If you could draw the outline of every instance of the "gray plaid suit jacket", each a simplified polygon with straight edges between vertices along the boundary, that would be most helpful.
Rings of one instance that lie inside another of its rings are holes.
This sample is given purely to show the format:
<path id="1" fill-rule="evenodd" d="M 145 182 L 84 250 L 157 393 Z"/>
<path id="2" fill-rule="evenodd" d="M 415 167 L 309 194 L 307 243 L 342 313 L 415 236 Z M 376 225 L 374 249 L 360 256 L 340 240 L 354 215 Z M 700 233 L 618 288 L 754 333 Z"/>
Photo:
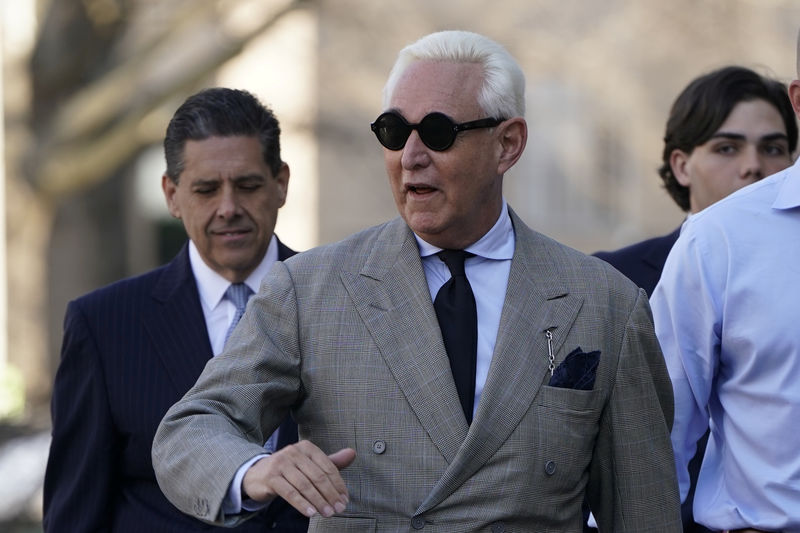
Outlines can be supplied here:
<path id="1" fill-rule="evenodd" d="M 220 505 L 237 468 L 262 451 L 260 445 L 290 410 L 298 423 L 300 435 L 328 453 L 350 446 L 358 452 L 354 464 L 341 472 L 351 494 L 347 511 L 331 518 L 313 517 L 309 531 L 497 531 L 582 532 L 581 504 L 586 493 L 603 532 L 681 531 L 678 494 L 669 435 L 673 412 L 672 389 L 654 332 L 646 294 L 602 261 L 583 255 L 531 230 L 512 212 L 517 242 L 493 360 L 472 426 L 468 426 L 462 413 L 413 233 L 399 218 L 336 243 L 309 251 L 277 264 L 249 305 L 224 354 L 210 360 L 195 387 L 168 412 L 157 433 L 152 454 L 161 489 L 177 507 L 204 520 L 233 523 L 242 516 L 225 516 Z M 601 352 L 593 391 L 550 387 L 546 330 L 551 330 L 557 365 L 574 348 Z"/>

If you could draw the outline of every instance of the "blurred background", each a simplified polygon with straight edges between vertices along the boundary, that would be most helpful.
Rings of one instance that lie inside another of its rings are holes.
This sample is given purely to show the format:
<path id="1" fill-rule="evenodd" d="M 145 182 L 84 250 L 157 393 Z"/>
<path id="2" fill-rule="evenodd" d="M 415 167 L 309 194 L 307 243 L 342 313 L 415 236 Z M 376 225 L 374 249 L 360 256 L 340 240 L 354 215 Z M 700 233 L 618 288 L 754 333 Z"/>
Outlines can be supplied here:
<path id="1" fill-rule="evenodd" d="M 526 71 L 529 135 L 526 154 L 505 179 L 505 197 L 530 226 L 585 252 L 614 248 L 673 230 L 684 216 L 662 189 L 658 175 L 665 122 L 672 101 L 692 78 L 726 64 L 741 64 L 788 83 L 795 75 L 795 41 L 800 21 L 798 0 L 453 0 L 388 2 L 361 0 L 0 0 L 1 110 L 0 151 L 5 159 L 0 167 L 0 309 L 0 531 L 41 531 L 41 484 L 49 441 L 49 393 L 59 356 L 62 317 L 67 301 L 114 280 L 143 272 L 170 259 L 185 238 L 182 228 L 168 216 L 159 184 L 164 167 L 161 142 L 169 117 L 187 96 L 208 85 L 248 89 L 274 110 L 282 124 L 284 158 L 292 168 L 288 203 L 280 212 L 276 234 L 298 251 L 334 240 L 397 215 L 383 169 L 381 150 L 368 125 L 381 111 L 381 88 L 399 49 L 425 34 L 442 29 L 466 29 L 486 34 L 506 46 Z"/>

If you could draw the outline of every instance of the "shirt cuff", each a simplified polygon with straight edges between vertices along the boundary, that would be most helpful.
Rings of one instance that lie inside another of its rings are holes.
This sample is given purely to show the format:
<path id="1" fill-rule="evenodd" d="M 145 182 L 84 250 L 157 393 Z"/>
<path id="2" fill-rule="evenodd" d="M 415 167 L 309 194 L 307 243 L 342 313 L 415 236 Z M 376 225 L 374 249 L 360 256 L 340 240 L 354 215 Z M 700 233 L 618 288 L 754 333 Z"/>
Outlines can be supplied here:
<path id="1" fill-rule="evenodd" d="M 243 511 L 258 511 L 268 506 L 270 502 L 258 502 L 248 498 L 243 501 L 242 496 L 241 487 L 244 476 L 246 472 L 254 463 L 270 454 L 261 454 L 254 457 L 242 465 L 237 471 L 229 487 L 225 498 L 222 503 L 222 510 L 225 515 L 232 515 L 239 514 Z"/>

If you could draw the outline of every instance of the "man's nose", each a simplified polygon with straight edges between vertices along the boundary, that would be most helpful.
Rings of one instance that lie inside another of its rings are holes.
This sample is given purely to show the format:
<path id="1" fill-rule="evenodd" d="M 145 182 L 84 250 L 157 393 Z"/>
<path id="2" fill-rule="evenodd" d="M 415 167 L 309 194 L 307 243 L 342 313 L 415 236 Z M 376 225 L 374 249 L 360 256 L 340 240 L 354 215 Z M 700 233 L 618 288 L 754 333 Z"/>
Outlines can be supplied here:
<path id="1" fill-rule="evenodd" d="M 746 149 L 743 158 L 741 172 L 741 177 L 746 179 L 749 178 L 757 180 L 762 179 L 764 164 L 763 159 L 764 155 L 760 154 L 757 147 L 751 146 Z"/>
<path id="2" fill-rule="evenodd" d="M 430 161 L 430 150 L 422 141 L 417 131 L 413 129 L 402 149 L 401 162 L 402 166 L 405 170 L 409 170 L 420 167 L 427 166 Z"/>
<path id="3" fill-rule="evenodd" d="M 217 208 L 217 216 L 225 219 L 230 218 L 236 214 L 238 207 L 238 201 L 235 192 L 234 187 L 230 186 L 224 186 L 222 189 L 219 200 L 219 204 Z"/>

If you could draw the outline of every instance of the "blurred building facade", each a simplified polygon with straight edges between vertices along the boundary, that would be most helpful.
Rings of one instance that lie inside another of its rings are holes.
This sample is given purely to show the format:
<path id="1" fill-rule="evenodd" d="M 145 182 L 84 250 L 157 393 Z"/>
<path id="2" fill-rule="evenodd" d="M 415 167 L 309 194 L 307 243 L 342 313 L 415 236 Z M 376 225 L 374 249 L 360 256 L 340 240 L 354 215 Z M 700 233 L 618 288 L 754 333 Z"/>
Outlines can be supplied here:
<path id="1" fill-rule="evenodd" d="M 422 35 L 440 29 L 466 29 L 484 33 L 506 45 L 526 71 L 530 138 L 524 157 L 506 178 L 506 197 L 519 214 L 534 227 L 585 252 L 615 247 L 672 229 L 683 217 L 661 188 L 657 174 L 664 123 L 673 98 L 694 76 L 726 64 L 741 64 L 786 81 L 793 79 L 795 38 L 800 5 L 790 0 L 678 0 L 668 3 L 653 1 L 507 0 L 488 7 L 478 0 L 371 2 L 364 0 L 174 0 L 44 0 L 3 4 L 3 18 L 7 305 L 6 361 L 22 371 L 31 398 L 45 400 L 58 356 L 60 321 L 67 301 L 102 284 L 147 270 L 164 260 L 184 236 L 168 224 L 159 185 L 163 164 L 160 143 L 169 116 L 185 96 L 206 85 L 226 85 L 249 89 L 275 110 L 283 125 L 285 158 L 292 168 L 289 202 L 281 212 L 277 231 L 291 246 L 301 249 L 332 241 L 396 215 L 387 185 L 380 150 L 367 125 L 381 110 L 380 90 L 399 48 Z M 74 41 L 77 31 L 90 37 Z"/>

